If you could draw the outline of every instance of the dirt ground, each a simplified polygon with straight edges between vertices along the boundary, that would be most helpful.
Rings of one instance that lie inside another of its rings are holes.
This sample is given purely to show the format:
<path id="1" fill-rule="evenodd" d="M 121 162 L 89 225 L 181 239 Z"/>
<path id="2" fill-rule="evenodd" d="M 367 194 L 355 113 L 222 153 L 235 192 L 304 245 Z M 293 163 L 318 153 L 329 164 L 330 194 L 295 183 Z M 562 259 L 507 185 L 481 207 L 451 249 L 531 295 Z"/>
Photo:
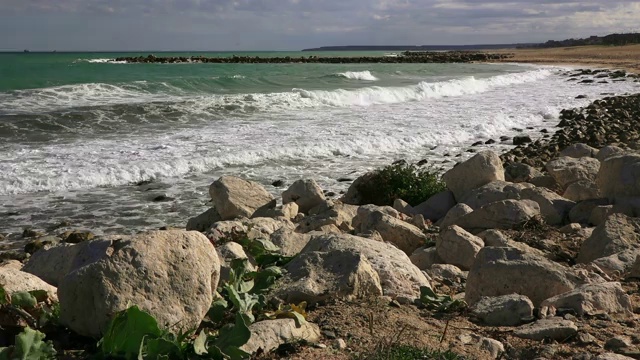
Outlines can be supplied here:
<path id="1" fill-rule="evenodd" d="M 490 52 L 514 53 L 514 57 L 503 61 L 508 62 L 539 63 L 543 64 L 582 65 L 592 67 L 621 68 L 636 73 L 640 73 L 640 44 L 635 45 L 619 46 L 585 46 L 558 48 L 538 49 L 509 49 L 494 51 Z"/>

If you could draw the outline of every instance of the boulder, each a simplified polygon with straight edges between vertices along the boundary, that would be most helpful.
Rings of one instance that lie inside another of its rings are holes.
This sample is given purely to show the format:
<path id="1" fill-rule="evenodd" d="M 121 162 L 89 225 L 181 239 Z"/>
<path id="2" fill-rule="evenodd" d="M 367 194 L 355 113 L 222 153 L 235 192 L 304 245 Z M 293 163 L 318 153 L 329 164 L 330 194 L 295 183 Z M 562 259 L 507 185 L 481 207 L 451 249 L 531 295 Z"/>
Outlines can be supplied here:
<path id="1" fill-rule="evenodd" d="M 358 214 L 353 222 L 360 225 L 357 230 L 362 233 L 376 231 L 380 234 L 384 241 L 394 244 L 408 255 L 410 255 L 417 249 L 425 244 L 428 240 L 427 236 L 417 227 L 387 214 L 382 211 L 362 211 L 358 210 Z"/>
<path id="2" fill-rule="evenodd" d="M 624 355 L 612 353 L 606 353 L 598 355 L 595 359 L 596 360 L 633 360 L 636 358 L 629 357 Z"/>
<path id="3" fill-rule="evenodd" d="M 636 279 L 640 278 L 640 254 L 638 254 L 628 274 L 628 277 L 631 278 L 636 278 Z"/>
<path id="4" fill-rule="evenodd" d="M 489 229 L 482 232 L 477 235 L 480 239 L 482 239 L 485 245 L 485 246 L 502 247 L 506 247 L 513 241 L 497 229 Z"/>
<path id="5" fill-rule="evenodd" d="M 604 223 L 608 217 L 614 213 L 614 205 L 603 205 L 601 206 L 597 206 L 593 209 L 589 218 L 589 223 L 597 226 Z"/>
<path id="6" fill-rule="evenodd" d="M 482 239 L 467 232 L 463 229 L 454 225 L 444 230 L 437 238 L 436 247 L 438 255 L 445 263 L 454 265 L 464 270 L 468 270 L 475 260 L 477 254 L 484 245 Z"/>
<path id="7" fill-rule="evenodd" d="M 472 213 L 460 217 L 455 223 L 457 225 L 468 231 L 480 231 L 484 229 L 511 229 L 539 215 L 540 215 L 540 207 L 536 202 L 529 200 L 505 200 L 492 203 L 473 211 Z"/>
<path id="8" fill-rule="evenodd" d="M 571 209 L 575 206 L 574 202 L 562 197 L 551 191 L 545 188 L 529 188 L 521 191 L 521 198 L 534 201 L 539 205 L 541 214 L 547 224 L 552 225 L 561 225 L 567 217 Z"/>
<path id="9" fill-rule="evenodd" d="M 215 248 L 218 254 L 220 265 L 220 282 L 225 283 L 229 280 L 229 276 L 231 268 L 231 261 L 238 259 L 246 259 L 249 261 L 248 268 L 249 271 L 257 271 L 253 260 L 249 258 L 241 245 L 235 242 L 228 242 Z"/>
<path id="10" fill-rule="evenodd" d="M 525 339 L 529 339 L 537 341 L 548 339 L 559 341 L 563 341 L 571 337 L 576 334 L 578 329 L 576 325 L 571 321 L 560 318 L 550 318 L 546 319 L 541 319 L 533 323 L 521 326 L 514 331 L 512 335 Z"/>
<path id="11" fill-rule="evenodd" d="M 578 144 L 573 144 L 561 151 L 559 154 L 560 157 L 569 157 L 573 158 L 592 157 L 596 157 L 599 151 L 591 146 L 581 143 L 576 143 Z"/>
<path id="12" fill-rule="evenodd" d="M 302 250 L 301 254 L 312 252 L 329 252 L 341 250 L 364 256 L 378 274 L 385 295 L 402 300 L 412 301 L 420 296 L 419 287 L 424 286 L 430 287 L 428 280 L 420 270 L 412 264 L 408 256 L 393 245 L 364 238 L 345 234 L 325 234 L 321 235 L 314 235 L 306 247 Z"/>
<path id="13" fill-rule="evenodd" d="M 517 326 L 533 319 L 533 311 L 534 307 L 532 302 L 525 296 L 514 294 L 492 297 L 482 297 L 471 309 L 471 315 L 483 324 L 491 326 Z"/>
<path id="14" fill-rule="evenodd" d="M 42 290 L 46 291 L 49 299 L 57 302 L 57 289 L 44 281 L 38 277 L 34 275 L 20 270 L 21 263 L 17 261 L 10 261 L 0 264 L 0 285 L 5 291 L 7 296 L 11 296 L 14 292 L 27 292 L 35 290 Z"/>
<path id="15" fill-rule="evenodd" d="M 454 282 L 459 282 L 462 280 L 466 280 L 468 272 L 460 269 L 460 268 L 450 264 L 433 264 L 427 271 L 428 275 L 434 278 L 442 280 L 448 280 Z"/>
<path id="16" fill-rule="evenodd" d="M 411 216 L 415 213 L 415 211 L 413 207 L 402 199 L 397 199 L 394 201 L 393 208 L 396 210 L 401 213 Z"/>
<path id="17" fill-rule="evenodd" d="M 575 288 L 579 280 L 570 270 L 545 258 L 515 248 L 497 247 L 484 247 L 478 254 L 467 279 L 465 298 L 469 305 L 474 305 L 483 296 L 497 296 L 513 294 L 518 294 L 526 296 L 533 302 L 534 306 L 549 298 L 569 291 Z"/>
<path id="18" fill-rule="evenodd" d="M 608 200 L 604 199 L 593 199 L 579 202 L 570 210 L 569 215 L 569 219 L 571 223 L 588 224 L 593 210 L 595 207 L 609 204 Z"/>
<path id="19" fill-rule="evenodd" d="M 196 231 L 205 232 L 210 229 L 213 224 L 219 221 L 222 221 L 222 218 L 214 207 L 212 207 L 203 213 L 195 217 L 189 219 L 186 226 L 186 231 Z"/>
<path id="20" fill-rule="evenodd" d="M 212 295 L 219 281 L 220 265 L 215 249 L 204 235 L 196 231 L 171 231 L 156 231 L 140 234 L 130 239 L 114 243 L 107 255 L 96 261 L 75 270 L 65 276 L 58 287 L 58 294 L 60 301 L 60 321 L 78 334 L 97 338 L 104 334 L 111 317 L 116 313 L 135 304 L 156 318 L 161 328 L 177 332 L 197 328 L 211 305 Z"/>
<path id="21" fill-rule="evenodd" d="M 582 243 L 577 259 L 577 263 L 587 263 L 595 260 L 604 257 L 627 250 L 640 248 L 640 218 L 631 218 L 623 214 L 613 214 L 602 224 L 596 227 L 591 236 Z"/>
<path id="22" fill-rule="evenodd" d="M 446 228 L 454 224 L 462 217 L 473 212 L 472 208 L 465 204 L 460 203 L 456 205 L 448 211 L 445 217 L 441 219 L 440 224 L 439 223 L 440 228 Z"/>
<path id="23" fill-rule="evenodd" d="M 513 184 L 503 181 L 494 181 L 477 188 L 469 191 L 467 195 L 462 198 L 459 202 L 466 204 L 474 210 L 494 202 L 511 199 L 520 199 L 520 190 L 512 186 Z"/>
<path id="24" fill-rule="evenodd" d="M 293 303 L 297 304 L 304 301 L 311 305 L 331 299 L 338 299 L 352 301 L 358 299 L 363 299 L 382 295 L 383 291 L 378 274 L 364 255 L 356 253 L 350 250 L 332 250 L 324 252 L 318 251 L 304 252 L 294 258 L 286 267 L 287 272 L 284 278 L 278 283 L 278 289 L 274 291 L 274 295 L 287 303 Z"/>
<path id="25" fill-rule="evenodd" d="M 449 211 L 452 208 L 456 205 L 456 202 L 452 192 L 448 191 L 443 191 L 432 196 L 427 200 L 413 208 L 414 213 L 423 215 L 425 219 L 428 219 L 432 221 L 436 221 L 444 217 Z"/>
<path id="26" fill-rule="evenodd" d="M 541 176 L 537 176 L 533 178 L 532 178 L 527 182 L 537 187 L 543 187 L 548 189 L 552 191 L 562 191 L 565 189 L 560 189 L 560 186 L 552 176 L 548 175 L 543 175 Z"/>
<path id="27" fill-rule="evenodd" d="M 505 180 L 509 182 L 517 183 L 528 182 L 532 179 L 543 175 L 540 171 L 526 164 L 520 163 L 516 163 L 512 162 L 505 166 Z"/>
<path id="28" fill-rule="evenodd" d="M 596 159 L 587 157 L 579 158 L 561 157 L 547 163 L 545 167 L 548 172 L 560 186 L 562 190 L 566 189 L 568 185 L 577 181 L 584 180 L 592 182 L 596 180 L 596 177 L 600 168 L 600 162 Z"/>
<path id="29" fill-rule="evenodd" d="M 573 183 L 569 184 L 563 194 L 563 197 L 574 202 L 578 202 L 586 200 L 597 199 L 601 198 L 600 190 L 599 189 L 595 182 L 591 181 L 584 180 L 580 180 Z"/>
<path id="30" fill-rule="evenodd" d="M 209 192 L 215 207 L 223 220 L 229 220 L 241 217 L 250 218 L 257 210 L 271 209 L 275 208 L 276 204 L 274 197 L 270 194 L 258 183 L 231 176 L 223 176 L 214 182 L 210 187 Z"/>
<path id="31" fill-rule="evenodd" d="M 640 196 L 640 154 L 622 154 L 624 155 L 613 156 L 608 158 L 603 161 L 597 177 L 597 184 L 600 189 L 602 196 L 606 197 L 612 200 L 624 197 L 635 197 Z"/>
<path id="32" fill-rule="evenodd" d="M 615 146 L 606 146 L 602 148 L 601 148 L 598 153 L 595 157 L 600 161 L 602 162 L 608 158 L 610 157 L 624 154 L 626 151 L 623 149 L 619 147 Z"/>
<path id="33" fill-rule="evenodd" d="M 311 238 L 311 234 L 305 234 L 299 233 L 289 229 L 283 228 L 271 234 L 270 239 L 272 243 L 280 248 L 279 252 L 285 256 L 294 256 L 298 254 L 304 248 Z"/>
<path id="34" fill-rule="evenodd" d="M 629 297 L 618 282 L 607 282 L 609 283 L 589 284 L 583 285 L 568 292 L 553 297 L 546 300 L 541 303 L 541 315 L 546 316 L 555 315 L 557 309 L 571 309 L 575 311 L 578 316 L 605 314 L 620 314 L 631 315 L 634 311 Z"/>
<path id="35" fill-rule="evenodd" d="M 527 143 L 531 143 L 532 141 L 531 137 L 528 135 L 517 135 L 513 137 L 513 145 L 517 145 L 515 146 L 522 145 Z"/>
<path id="36" fill-rule="evenodd" d="M 443 179 L 449 189 L 454 195 L 455 199 L 459 201 L 470 191 L 493 181 L 498 180 L 504 181 L 504 169 L 501 161 L 498 155 L 491 151 L 481 151 L 465 162 L 459 164 L 445 173 Z"/>
<path id="37" fill-rule="evenodd" d="M 608 256 L 599 258 L 589 263 L 598 267 L 605 274 L 615 279 L 622 279 L 623 275 L 632 269 L 635 260 L 638 255 L 640 255 L 640 249 L 630 249 Z"/>
<path id="38" fill-rule="evenodd" d="M 291 343 L 295 341 L 305 341 L 309 343 L 317 343 L 320 339 L 320 330 L 316 324 L 307 322 L 298 327 L 293 319 L 277 319 L 275 320 L 265 320 L 254 323 L 249 326 L 251 336 L 248 342 L 241 347 L 241 350 L 252 354 L 256 353 L 260 350 L 266 354 L 277 348 L 283 344 Z"/>
<path id="39" fill-rule="evenodd" d="M 331 202 L 330 206 L 322 211 L 318 208 L 314 208 L 310 216 L 305 217 L 300 220 L 296 228 L 296 231 L 302 233 L 306 233 L 317 230 L 324 226 L 333 225 L 346 232 L 353 230 L 354 227 L 357 227 L 353 223 L 359 208 L 358 206 L 346 204 L 339 201 Z M 398 212 L 389 207 L 386 208 L 393 210 L 396 216 Z"/>
<path id="40" fill-rule="evenodd" d="M 426 270 L 431 268 L 435 264 L 439 264 L 443 262 L 439 257 L 437 253 L 436 247 L 421 247 L 414 251 L 410 256 L 410 260 L 418 269 L 422 270 Z"/>
<path id="41" fill-rule="evenodd" d="M 46 282 L 54 286 L 58 286 L 64 277 L 71 272 L 85 265 L 106 257 L 111 250 L 114 241 L 104 240 L 94 240 L 75 245 L 63 244 L 47 249 L 40 250 L 33 254 L 22 270 L 37 276 Z"/>
<path id="42" fill-rule="evenodd" d="M 561 233 L 566 234 L 572 234 L 576 233 L 582 229 L 582 226 L 578 223 L 571 223 L 569 224 L 568 224 L 557 230 Z"/>
<path id="43" fill-rule="evenodd" d="M 282 198 L 283 204 L 294 202 L 298 205 L 299 211 L 306 214 L 308 211 L 324 202 L 325 198 L 323 191 L 314 180 L 310 179 L 300 180 L 293 183 L 287 190 L 282 193 Z"/>

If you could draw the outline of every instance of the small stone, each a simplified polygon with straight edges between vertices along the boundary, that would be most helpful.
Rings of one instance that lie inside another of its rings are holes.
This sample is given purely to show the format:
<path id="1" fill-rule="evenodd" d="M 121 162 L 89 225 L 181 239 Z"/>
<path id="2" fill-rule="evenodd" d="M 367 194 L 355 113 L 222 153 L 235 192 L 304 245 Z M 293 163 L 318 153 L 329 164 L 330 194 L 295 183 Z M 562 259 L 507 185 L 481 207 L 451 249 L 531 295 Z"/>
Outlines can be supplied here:
<path id="1" fill-rule="evenodd" d="M 284 186 L 285 182 L 282 180 L 277 180 L 273 182 L 272 183 L 271 185 L 275 187 L 280 187 Z"/>
<path id="2" fill-rule="evenodd" d="M 337 338 L 337 334 L 336 336 L 335 332 L 327 330 L 323 330 L 322 329 L 321 334 L 327 338 L 331 339 L 335 339 Z"/>
<path id="3" fill-rule="evenodd" d="M 542 319 L 530 324 L 524 325 L 518 328 L 514 331 L 514 335 L 521 338 L 541 341 L 548 338 L 554 340 L 562 341 L 576 334 L 577 332 L 577 327 L 573 322 L 559 318 L 548 318 L 546 319 Z"/>
<path id="4" fill-rule="evenodd" d="M 89 241 L 95 238 L 95 235 L 89 231 L 69 231 L 62 234 L 61 237 L 62 238 L 64 242 L 68 243 L 75 244 L 86 241 Z"/>
<path id="5" fill-rule="evenodd" d="M 579 332 L 577 338 L 578 342 L 582 345 L 586 345 L 591 344 L 596 342 L 596 338 L 592 335 L 588 333 L 584 332 Z"/>
<path id="6" fill-rule="evenodd" d="M 37 237 L 45 235 L 43 233 L 29 228 L 25 228 L 22 234 L 22 237 L 25 238 Z"/>
<path id="7" fill-rule="evenodd" d="M 619 335 L 619 336 L 614 337 L 607 340 L 604 346 L 605 349 L 610 350 L 614 350 L 612 351 L 619 350 L 625 348 L 631 347 L 632 346 L 632 342 L 630 338 L 628 337 Z"/>
<path id="8" fill-rule="evenodd" d="M 345 340 L 340 338 L 341 339 L 336 339 L 334 343 L 334 347 L 340 350 L 343 350 L 347 348 L 347 344 Z"/>

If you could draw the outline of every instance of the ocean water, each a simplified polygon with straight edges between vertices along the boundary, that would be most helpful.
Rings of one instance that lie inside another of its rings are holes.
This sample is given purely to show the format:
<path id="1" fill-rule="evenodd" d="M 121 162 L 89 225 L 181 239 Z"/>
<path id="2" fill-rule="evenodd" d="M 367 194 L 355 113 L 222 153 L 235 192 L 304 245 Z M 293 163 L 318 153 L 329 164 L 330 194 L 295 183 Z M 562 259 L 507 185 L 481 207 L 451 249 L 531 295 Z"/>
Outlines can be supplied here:
<path id="1" fill-rule="evenodd" d="M 535 136 L 544 128 L 554 130 L 560 109 L 583 106 L 606 93 L 638 92 L 639 84 L 628 82 L 581 84 L 566 81 L 565 68 L 509 64 L 136 64 L 112 63 L 108 59 L 131 54 L 80 53 L 30 54 L 0 54 L 0 233 L 17 237 L 25 226 L 46 230 L 66 220 L 75 228 L 89 229 L 97 233 L 129 233 L 162 226 L 185 226 L 187 219 L 209 208 L 208 186 L 222 174 L 235 174 L 260 182 L 276 195 L 283 191 L 270 185 L 274 180 L 284 180 L 287 185 L 300 178 L 314 177 L 325 189 L 338 193 L 350 185 L 337 179 L 350 178 L 402 158 L 411 161 L 427 159 L 434 168 L 446 168 L 473 154 L 466 152 L 473 142 L 514 135 L 524 130 Z M 251 56 L 283 56 L 336 55 L 324 53 L 255 53 Z M 501 152 L 513 145 L 498 142 L 490 147 Z M 360 54 L 340 52 L 340 56 L 356 56 Z M 204 56 L 231 56 L 223 52 Z M 574 99 L 578 95 L 587 95 L 588 99 Z M 164 201 L 153 201 L 163 195 Z"/>

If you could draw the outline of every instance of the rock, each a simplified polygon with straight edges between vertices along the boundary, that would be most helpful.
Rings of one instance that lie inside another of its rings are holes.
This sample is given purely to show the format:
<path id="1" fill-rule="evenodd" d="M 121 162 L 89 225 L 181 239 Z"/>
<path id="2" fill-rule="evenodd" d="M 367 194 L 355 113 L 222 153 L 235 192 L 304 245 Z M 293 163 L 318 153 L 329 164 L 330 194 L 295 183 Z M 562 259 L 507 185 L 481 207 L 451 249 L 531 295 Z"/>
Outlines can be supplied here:
<path id="1" fill-rule="evenodd" d="M 544 316 L 555 315 L 557 309 L 571 309 L 575 311 L 578 316 L 605 314 L 622 314 L 631 315 L 633 308 L 629 297 L 618 282 L 610 282 L 609 283 L 593 284 L 586 284 L 568 292 L 553 297 L 546 300 L 541 303 L 541 314 Z"/>
<path id="2" fill-rule="evenodd" d="M 465 346 L 473 346 L 481 350 L 488 353 L 489 359 L 497 359 L 505 352 L 504 345 L 500 342 L 490 338 L 484 337 L 474 334 L 466 334 L 458 336 L 458 340 Z M 487 358 L 486 356 L 482 356 L 483 359 Z"/>
<path id="3" fill-rule="evenodd" d="M 354 223 L 360 224 L 358 231 L 364 233 L 372 231 L 377 231 L 382 237 L 384 241 L 394 244 L 408 255 L 410 255 L 417 249 L 425 244 L 428 240 L 426 236 L 420 229 L 415 226 L 398 219 L 387 214 L 382 211 L 369 211 L 369 208 L 361 207 L 358 211 L 358 215 L 354 219 Z"/>
<path id="4" fill-rule="evenodd" d="M 613 214 L 602 224 L 596 227 L 591 236 L 586 240 L 582 244 L 576 260 L 580 263 L 587 263 L 602 257 L 605 257 L 625 250 L 636 249 L 640 248 L 640 219 L 628 217 L 622 214 Z"/>
<path id="5" fill-rule="evenodd" d="M 446 263 L 457 266 L 464 270 L 468 270 L 475 260 L 477 254 L 484 245 L 483 241 L 479 238 L 467 232 L 460 227 L 454 225 L 447 228 L 437 237 L 436 248 L 438 256 Z"/>
<path id="6" fill-rule="evenodd" d="M 618 354 L 610 353 L 599 354 L 595 359 L 596 360 L 633 360 L 634 358 Z"/>
<path id="7" fill-rule="evenodd" d="M 613 156 L 608 158 L 603 161 L 597 177 L 597 184 L 600 189 L 602 195 L 612 200 L 622 197 L 635 197 L 640 196 L 640 154 L 622 154 L 624 155 Z"/>
<path id="8" fill-rule="evenodd" d="M 518 135 L 513 138 L 513 145 L 521 145 L 532 142 L 531 138 L 527 135 Z"/>
<path id="9" fill-rule="evenodd" d="M 292 230 L 286 228 L 282 228 L 273 233 L 270 237 L 271 242 L 280 248 L 279 252 L 285 256 L 294 256 L 298 254 L 304 248 L 311 238 L 311 235 L 298 233 Z"/>
<path id="10" fill-rule="evenodd" d="M 538 341 L 549 339 L 560 341 L 566 340 L 577 333 L 577 327 L 573 322 L 559 318 L 549 318 L 547 319 L 542 319 L 530 324 L 524 325 L 516 329 L 512 334 L 518 337 Z"/>
<path id="11" fill-rule="evenodd" d="M 249 258 L 241 245 L 235 242 L 228 242 L 216 247 L 216 250 L 218 254 L 220 265 L 220 283 L 225 283 L 229 280 L 229 276 L 231 268 L 231 261 L 238 259 L 246 259 L 249 261 L 247 269 L 249 271 L 255 271 L 257 270 L 253 261 Z"/>
<path id="12" fill-rule="evenodd" d="M 7 296 L 11 296 L 14 292 L 26 292 L 36 290 L 43 290 L 47 292 L 48 297 L 51 301 L 58 302 L 57 289 L 34 275 L 20 270 L 22 264 L 17 261 L 8 261 L 0 264 L 0 285 L 5 291 Z"/>
<path id="13" fill-rule="evenodd" d="M 46 282 L 54 286 L 58 286 L 64 276 L 73 271 L 83 266 L 96 261 L 108 255 L 114 242 L 106 240 L 94 240 L 75 245 L 67 244 L 63 244 L 47 249 L 43 249 L 33 254 L 22 270 L 37 276 Z"/>
<path id="14" fill-rule="evenodd" d="M 636 258 L 634 263 L 631 268 L 628 275 L 629 278 L 640 278 L 640 253 Z"/>
<path id="15" fill-rule="evenodd" d="M 434 195 L 424 202 L 414 207 L 413 209 L 415 213 L 423 215 L 425 219 L 428 219 L 432 221 L 436 221 L 446 216 L 450 209 L 456 205 L 456 202 L 452 192 L 448 191 L 444 191 Z"/>
<path id="16" fill-rule="evenodd" d="M 560 188 L 559 190 L 560 186 L 552 176 L 548 175 L 543 175 L 541 176 L 537 176 L 533 178 L 530 179 L 529 182 L 530 183 L 537 187 L 543 187 L 548 189 L 552 191 L 560 190 L 564 190 Z"/>
<path id="17" fill-rule="evenodd" d="M 270 194 L 258 183 L 231 176 L 223 176 L 213 183 L 210 187 L 209 191 L 215 207 L 223 220 L 229 220 L 240 217 L 250 217 L 257 211 L 263 209 L 274 209 L 276 204 L 274 197 Z"/>
<path id="18" fill-rule="evenodd" d="M 363 196 L 359 190 L 362 185 L 367 183 L 371 181 L 374 177 L 376 175 L 375 172 L 368 172 L 361 176 L 356 179 L 350 186 L 346 193 L 341 199 L 342 203 L 353 205 L 365 205 L 363 202 Z"/>
<path id="19" fill-rule="evenodd" d="M 464 271 L 457 267 L 453 265 L 447 264 L 434 264 L 426 271 L 431 277 L 444 280 L 449 280 L 453 282 L 458 282 L 467 278 L 468 272 Z"/>
<path id="20" fill-rule="evenodd" d="M 505 180 L 508 182 L 517 183 L 528 182 L 532 179 L 543 175 L 541 172 L 529 165 L 521 163 L 516 163 L 512 162 L 505 166 Z"/>
<path id="21" fill-rule="evenodd" d="M 540 207 L 536 202 L 529 200 L 505 200 L 489 204 L 459 218 L 456 222 L 457 225 L 468 231 L 475 232 L 476 230 L 489 229 L 511 229 L 539 215 L 540 215 Z"/>
<path id="22" fill-rule="evenodd" d="M 292 219 L 296 217 L 298 215 L 299 211 L 299 207 L 297 203 L 293 202 L 291 202 L 283 205 L 279 212 L 277 212 L 276 216 L 281 216 L 288 219 Z"/>
<path id="23" fill-rule="evenodd" d="M 623 149 L 616 146 L 606 146 L 602 148 L 601 148 L 597 155 L 596 156 L 597 159 L 602 162 L 606 160 L 606 159 L 610 157 L 624 154 L 626 151 Z"/>
<path id="24" fill-rule="evenodd" d="M 574 202 L 578 202 L 586 200 L 597 199 L 601 198 L 600 190 L 599 189 L 595 182 L 583 180 L 580 180 L 573 183 L 569 184 L 563 194 L 563 197 Z"/>
<path id="25" fill-rule="evenodd" d="M 411 302 L 419 296 L 420 285 L 430 287 L 428 280 L 420 270 L 412 263 L 407 255 L 392 245 L 346 234 L 327 234 L 325 235 L 314 235 L 310 241 L 301 253 L 316 252 L 330 252 L 338 250 L 343 250 L 364 256 L 378 274 L 381 282 L 384 295 L 389 296 L 394 299 L 407 300 Z"/>
<path id="26" fill-rule="evenodd" d="M 494 297 L 483 297 L 471 308 L 471 314 L 482 323 L 491 326 L 516 326 L 533 319 L 533 311 L 534 307 L 531 301 L 525 296 L 514 294 Z"/>
<path id="27" fill-rule="evenodd" d="M 210 229 L 213 224 L 219 221 L 222 221 L 222 218 L 214 207 L 212 207 L 203 213 L 195 217 L 189 219 L 186 225 L 186 231 L 196 231 L 205 232 Z"/>
<path id="28" fill-rule="evenodd" d="M 614 337 L 607 340 L 604 345 L 604 348 L 608 350 L 619 350 L 631 347 L 633 346 L 633 342 L 632 341 L 629 337 L 621 335 L 619 335 Z"/>
<path id="29" fill-rule="evenodd" d="M 570 211 L 575 205 L 574 202 L 562 197 L 551 191 L 545 188 L 529 188 L 521 191 L 521 198 L 534 201 L 539 205 L 541 214 L 548 225 L 559 225 L 563 223 L 565 218 L 567 218 Z"/>
<path id="30" fill-rule="evenodd" d="M 474 210 L 494 202 L 511 199 L 520 199 L 520 190 L 510 185 L 514 185 L 504 181 L 494 181 L 477 188 L 470 191 L 468 193 L 460 202 L 466 204 Z"/>
<path id="31" fill-rule="evenodd" d="M 492 229 L 488 229 L 476 235 L 483 240 L 485 246 L 502 247 L 508 247 L 511 241 L 508 237 L 498 230 Z"/>
<path id="32" fill-rule="evenodd" d="M 589 219 L 589 223 L 597 226 L 604 223 L 608 217 L 614 213 L 614 205 L 604 205 L 602 206 L 596 206 L 592 211 Z"/>
<path id="33" fill-rule="evenodd" d="M 579 281 L 568 269 L 543 257 L 528 253 L 515 248 L 495 247 L 484 247 L 478 254 L 467 279 L 465 298 L 469 305 L 474 305 L 483 296 L 497 296 L 513 294 L 518 294 L 526 296 L 537 306 L 543 301 L 553 296 L 573 290 Z"/>
<path id="34" fill-rule="evenodd" d="M 314 180 L 310 179 L 300 180 L 293 183 L 287 190 L 283 192 L 282 197 L 283 204 L 294 202 L 298 205 L 299 211 L 306 214 L 311 209 L 325 201 L 325 197 L 322 190 Z"/>
<path id="35" fill-rule="evenodd" d="M 345 204 L 339 201 L 335 201 L 331 207 L 324 211 L 305 217 L 299 221 L 296 231 L 302 233 L 306 233 L 317 230 L 324 226 L 330 225 L 334 225 L 338 228 L 346 232 L 353 230 L 354 227 L 358 227 L 359 226 L 353 223 L 357 214 L 359 207 L 354 205 Z M 398 212 L 389 207 L 386 207 L 394 212 L 397 216 Z M 373 205 L 370 205 L 374 208 L 377 208 Z"/>
<path id="36" fill-rule="evenodd" d="M 307 322 L 298 327 L 293 319 L 277 319 L 275 320 L 266 320 L 257 322 L 250 325 L 251 336 L 248 342 L 241 347 L 241 350 L 252 354 L 262 350 L 262 353 L 268 353 L 283 344 L 303 340 L 310 343 L 315 343 L 319 341 L 320 337 L 320 331 L 317 325 Z"/>
<path id="37" fill-rule="evenodd" d="M 426 270 L 431 268 L 435 264 L 439 264 L 443 262 L 439 257 L 437 253 L 436 247 L 430 247 L 426 248 L 422 247 L 414 251 L 410 256 L 410 261 L 417 267 L 421 270 Z"/>
<path id="38" fill-rule="evenodd" d="M 570 210 L 569 215 L 569 220 L 573 223 L 588 224 L 593 210 L 597 206 L 607 205 L 610 203 L 605 199 L 595 199 L 589 200 L 582 201 L 578 203 Z"/>
<path id="39" fill-rule="evenodd" d="M 625 250 L 609 256 L 599 258 L 588 264 L 597 266 L 599 269 L 607 275 L 615 279 L 622 279 L 622 277 L 626 272 L 630 271 L 637 256 L 640 255 L 640 249 L 632 249 L 628 250 Z"/>
<path id="40" fill-rule="evenodd" d="M 492 181 L 499 180 L 504 181 L 504 170 L 500 159 L 497 154 L 491 151 L 482 151 L 477 154 L 465 162 L 459 164 L 444 174 L 443 179 L 447 186 L 453 193 L 456 200 L 460 200 L 470 191 L 486 184 Z"/>
<path id="41" fill-rule="evenodd" d="M 29 254 L 33 254 L 39 250 L 45 248 L 49 248 L 56 245 L 60 244 L 61 240 L 58 236 L 44 236 L 31 241 L 25 245 L 24 251 Z"/>
<path id="42" fill-rule="evenodd" d="M 297 304 L 304 301 L 311 305 L 331 299 L 336 299 L 352 301 L 358 299 L 363 299 L 371 297 L 382 296 L 383 292 L 378 274 L 364 255 L 355 253 L 349 250 L 335 250 L 325 252 L 315 251 L 302 253 L 294 258 L 286 267 L 287 272 L 284 278 L 278 283 L 278 289 L 274 291 L 274 295 L 287 303 L 293 303 Z"/>
<path id="43" fill-rule="evenodd" d="M 107 255 L 66 275 L 62 280 L 58 288 L 58 294 L 60 301 L 60 321 L 78 334 L 97 338 L 103 334 L 113 314 L 135 304 L 156 318 L 160 327 L 177 332 L 197 328 L 210 307 L 213 293 L 217 287 L 220 271 L 220 263 L 214 248 L 206 237 L 199 232 L 175 231 L 154 231 L 137 235 L 131 239 L 114 243 Z"/>
<path id="44" fill-rule="evenodd" d="M 412 206 L 408 204 L 408 203 L 401 199 L 396 199 L 393 204 L 393 208 L 399 212 L 410 216 L 414 214 L 415 212 Z"/>
<path id="45" fill-rule="evenodd" d="M 567 234 L 571 234 L 576 233 L 583 228 L 582 227 L 580 224 L 576 223 L 572 223 L 564 226 L 558 230 L 560 233 Z"/>
<path id="46" fill-rule="evenodd" d="M 91 240 L 95 238 L 95 235 L 89 231 L 68 231 L 60 235 L 63 242 L 75 244 L 82 242 Z"/>
<path id="47" fill-rule="evenodd" d="M 561 151 L 559 154 L 560 157 L 569 157 L 573 158 L 592 157 L 596 157 L 599 151 L 592 147 L 582 143 L 576 143 L 578 144 L 573 144 Z"/>
<path id="48" fill-rule="evenodd" d="M 41 237 L 46 235 L 42 232 L 30 228 L 26 228 L 23 230 L 22 237 L 24 238 L 28 238 Z"/>
<path id="49" fill-rule="evenodd" d="M 472 208 L 465 204 L 458 204 L 451 208 L 443 219 L 441 219 L 440 228 L 446 228 L 454 224 L 462 217 L 473 212 Z"/>
<path id="50" fill-rule="evenodd" d="M 343 339 L 336 339 L 333 346 L 337 349 L 339 350 L 343 350 L 347 349 L 347 344 L 345 340 Z"/>
<path id="51" fill-rule="evenodd" d="M 587 157 L 579 158 L 561 157 L 547 163 L 545 167 L 548 172 L 560 186 L 564 190 L 572 183 L 582 180 L 585 180 L 591 182 L 595 181 L 600 167 L 600 162 L 596 159 Z"/>

